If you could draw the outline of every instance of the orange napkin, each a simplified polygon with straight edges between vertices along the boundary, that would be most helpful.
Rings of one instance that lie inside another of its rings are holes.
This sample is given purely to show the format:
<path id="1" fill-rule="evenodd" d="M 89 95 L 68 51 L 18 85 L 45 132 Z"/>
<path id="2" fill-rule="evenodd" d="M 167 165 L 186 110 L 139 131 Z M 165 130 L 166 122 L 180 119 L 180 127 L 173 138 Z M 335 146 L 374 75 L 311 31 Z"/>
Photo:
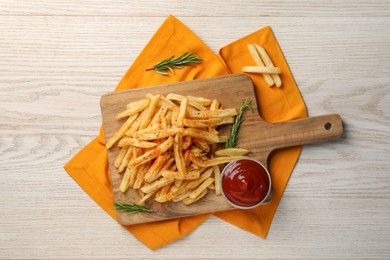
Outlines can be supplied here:
<path id="1" fill-rule="evenodd" d="M 287 120 L 306 116 L 305 106 L 295 83 L 276 40 L 268 27 L 258 31 L 223 48 L 218 57 L 191 31 L 183 24 L 173 16 L 169 16 L 152 38 L 119 83 L 116 90 L 121 90 L 195 79 L 206 78 L 232 73 L 239 73 L 244 65 L 254 64 L 246 48 L 247 43 L 257 42 L 264 45 L 275 65 L 281 68 L 283 85 L 281 89 L 267 87 L 261 75 L 252 76 L 258 92 L 258 97 L 263 118 L 269 121 L 276 121 Z M 101 130 L 98 136 L 85 147 L 63 167 L 93 200 L 103 208 L 109 215 L 115 219 L 115 212 L 112 205 L 113 201 L 103 130 Z M 280 150 L 271 158 L 269 165 L 274 187 L 272 202 L 266 205 L 250 211 L 234 210 L 223 212 L 215 213 L 216 216 L 235 225 L 265 238 L 269 228 L 274 214 L 290 175 L 300 152 L 300 148 Z M 208 218 L 212 214 L 205 214 L 196 216 L 151 223 L 123 226 L 141 241 L 149 247 L 154 249 L 180 238 L 190 232 Z M 180 70 L 176 70 L 174 75 L 162 76 L 153 71 L 146 72 L 145 68 L 150 67 L 157 62 L 173 54 L 178 55 L 188 51 L 196 53 L 203 59 L 202 64 Z"/>

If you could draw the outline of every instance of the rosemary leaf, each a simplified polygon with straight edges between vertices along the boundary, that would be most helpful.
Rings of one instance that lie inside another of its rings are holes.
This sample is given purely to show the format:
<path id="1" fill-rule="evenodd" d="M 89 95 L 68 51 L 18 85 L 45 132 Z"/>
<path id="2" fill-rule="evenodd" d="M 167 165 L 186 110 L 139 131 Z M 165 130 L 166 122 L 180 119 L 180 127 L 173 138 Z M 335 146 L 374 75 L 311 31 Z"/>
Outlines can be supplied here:
<path id="1" fill-rule="evenodd" d="M 253 109 L 251 105 L 251 102 L 247 97 L 243 102 L 238 112 L 238 114 L 232 127 L 230 131 L 230 134 L 225 144 L 225 148 L 236 148 L 239 131 L 239 129 L 243 121 L 244 121 L 243 116 L 244 112 L 248 109 L 252 112 L 253 112 Z"/>
<path id="2" fill-rule="evenodd" d="M 114 202 L 113 204 L 115 209 L 120 211 L 131 212 L 152 212 L 152 210 L 144 206 L 139 205 L 135 204 L 128 204 L 124 203 Z"/>
<path id="3" fill-rule="evenodd" d="M 152 67 L 146 69 L 146 71 L 153 70 L 162 75 L 169 75 L 169 70 L 173 75 L 174 71 L 173 69 L 180 69 L 184 68 L 181 66 L 187 66 L 192 64 L 193 63 L 199 63 L 202 61 L 200 57 L 190 52 L 187 52 L 175 58 L 175 56 L 172 56 L 161 61 L 156 64 Z"/>

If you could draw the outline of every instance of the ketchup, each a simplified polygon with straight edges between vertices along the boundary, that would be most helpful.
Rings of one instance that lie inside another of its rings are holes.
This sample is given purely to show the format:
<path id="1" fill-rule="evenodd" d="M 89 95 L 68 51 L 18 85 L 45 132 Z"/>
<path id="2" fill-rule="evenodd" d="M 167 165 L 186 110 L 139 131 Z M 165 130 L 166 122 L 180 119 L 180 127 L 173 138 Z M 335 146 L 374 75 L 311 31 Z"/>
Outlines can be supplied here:
<path id="1" fill-rule="evenodd" d="M 260 164 L 253 160 L 249 159 L 239 159 L 241 160 L 234 161 L 226 166 L 222 179 L 222 189 L 225 197 L 237 206 L 246 207 L 254 206 L 264 200 L 269 191 L 270 180 L 267 172 Z"/>

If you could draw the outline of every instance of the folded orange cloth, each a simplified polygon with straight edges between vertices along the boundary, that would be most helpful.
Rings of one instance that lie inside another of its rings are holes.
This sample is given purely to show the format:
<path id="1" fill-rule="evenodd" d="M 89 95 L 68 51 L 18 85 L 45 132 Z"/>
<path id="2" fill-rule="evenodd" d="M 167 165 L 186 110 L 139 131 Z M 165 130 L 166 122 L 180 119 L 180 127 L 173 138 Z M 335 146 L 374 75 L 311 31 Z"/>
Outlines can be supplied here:
<path id="1" fill-rule="evenodd" d="M 240 72 L 243 66 L 254 64 L 246 48 L 246 44 L 254 42 L 263 44 L 269 53 L 276 66 L 281 67 L 283 85 L 281 89 L 267 87 L 261 76 L 257 75 L 252 77 L 256 86 L 262 115 L 267 121 L 279 121 L 302 117 L 306 116 L 305 106 L 275 38 L 268 27 L 258 31 L 223 48 L 218 57 L 192 32 L 183 24 L 173 16 L 169 16 L 161 26 L 143 50 L 119 83 L 116 90 L 121 90 L 195 79 L 206 78 L 232 73 Z M 65 169 L 93 200 L 103 208 L 109 215 L 115 219 L 115 212 L 112 205 L 113 201 L 103 130 L 99 135 L 85 147 L 64 166 Z M 251 211 L 233 210 L 219 213 L 215 213 L 216 216 L 244 229 L 263 237 L 267 234 L 274 214 L 288 180 L 300 152 L 300 148 L 293 148 L 279 151 L 273 155 L 269 163 L 270 171 L 272 175 L 274 188 L 273 199 L 271 203 Z M 210 216 L 211 214 L 200 215 L 158 222 L 125 226 L 125 228 L 150 248 L 155 249 L 179 238 L 189 233 Z M 202 58 L 202 63 L 193 67 L 175 71 L 174 75 L 162 76 L 152 71 L 146 72 L 145 68 L 150 67 L 157 62 L 173 54 L 178 55 L 186 52 L 194 52 Z"/>

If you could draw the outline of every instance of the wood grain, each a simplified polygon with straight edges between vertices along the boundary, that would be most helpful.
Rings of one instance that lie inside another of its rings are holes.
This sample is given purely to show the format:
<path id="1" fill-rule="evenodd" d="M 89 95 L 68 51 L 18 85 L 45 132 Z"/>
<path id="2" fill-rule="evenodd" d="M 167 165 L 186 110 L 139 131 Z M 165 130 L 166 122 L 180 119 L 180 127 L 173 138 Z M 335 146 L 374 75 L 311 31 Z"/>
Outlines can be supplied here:
<path id="1" fill-rule="evenodd" d="M 162 2 L 118 1 L 103 2 L 99 1 L 17 1 L 1 0 L 0 5 L 0 208 L 0 259 L 26 258 L 44 259 L 73 258 L 130 258 L 134 259 L 189 258 L 295 258 L 299 259 L 328 258 L 390 258 L 390 181 L 389 177 L 390 131 L 390 63 L 390 10 L 388 1 L 239 1 Z M 343 119 L 345 134 L 341 140 L 318 145 L 305 145 L 277 211 L 268 237 L 264 240 L 215 218 L 210 218 L 189 235 L 156 251 L 151 251 L 114 221 L 85 194 L 63 170 L 62 165 L 97 135 L 101 122 L 99 103 L 101 94 L 111 91 L 165 18 L 171 12 L 187 25 L 215 52 L 225 45 L 266 25 L 272 27 L 301 91 L 310 115 L 340 113 Z"/>

